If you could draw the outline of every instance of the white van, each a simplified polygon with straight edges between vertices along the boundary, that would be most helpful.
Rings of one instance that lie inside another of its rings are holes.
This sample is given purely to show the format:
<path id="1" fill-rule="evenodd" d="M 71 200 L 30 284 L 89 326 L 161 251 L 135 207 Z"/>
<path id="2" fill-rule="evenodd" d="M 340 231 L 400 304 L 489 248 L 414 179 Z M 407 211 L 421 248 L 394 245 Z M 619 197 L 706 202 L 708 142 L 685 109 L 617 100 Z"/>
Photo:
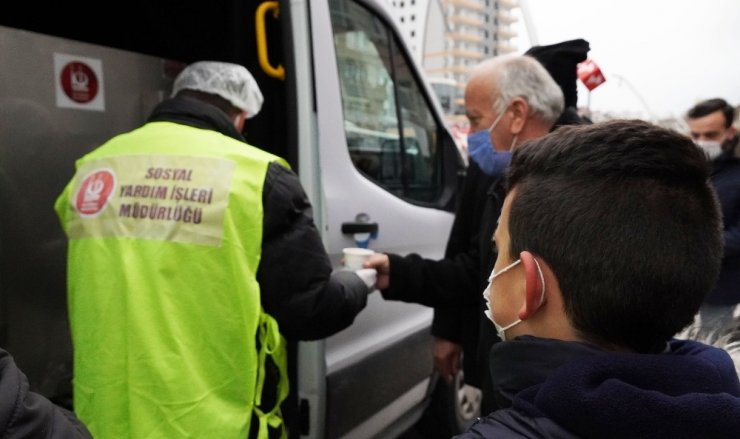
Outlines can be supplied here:
<path id="1" fill-rule="evenodd" d="M 313 204 L 316 222 L 335 264 L 343 248 L 370 237 L 369 248 L 403 254 L 415 252 L 430 258 L 441 258 L 452 223 L 455 193 L 464 165 L 428 87 L 380 0 L 308 0 L 254 1 L 135 0 L 122 2 L 21 2 L 0 16 L 0 244 L 0 344 L 12 353 L 36 390 L 65 406 L 70 404 L 71 349 L 66 314 L 65 279 L 65 239 L 51 206 L 73 173 L 75 160 L 114 135 L 140 126 L 156 104 L 168 96 L 173 78 L 185 64 L 198 60 L 219 60 L 241 63 L 253 72 L 267 100 L 260 114 L 247 122 L 246 137 L 250 143 L 285 157 L 297 172 Z M 303 438 L 395 437 L 419 419 L 435 386 L 430 349 L 431 308 L 385 300 L 375 294 L 350 328 L 324 341 L 299 344 L 298 379 Z"/>

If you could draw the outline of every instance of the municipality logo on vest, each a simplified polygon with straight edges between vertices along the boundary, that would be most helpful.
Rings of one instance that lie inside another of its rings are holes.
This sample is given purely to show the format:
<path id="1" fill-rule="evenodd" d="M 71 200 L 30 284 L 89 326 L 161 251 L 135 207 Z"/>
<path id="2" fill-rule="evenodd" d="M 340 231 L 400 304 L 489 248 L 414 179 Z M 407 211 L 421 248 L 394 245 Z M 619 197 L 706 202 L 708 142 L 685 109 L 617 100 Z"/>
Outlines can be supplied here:
<path id="1" fill-rule="evenodd" d="M 114 172 L 109 169 L 99 169 L 92 172 L 86 176 L 77 192 L 75 199 L 75 206 L 80 215 L 84 217 L 94 217 L 101 213 L 107 204 L 116 186 L 116 177 Z"/>

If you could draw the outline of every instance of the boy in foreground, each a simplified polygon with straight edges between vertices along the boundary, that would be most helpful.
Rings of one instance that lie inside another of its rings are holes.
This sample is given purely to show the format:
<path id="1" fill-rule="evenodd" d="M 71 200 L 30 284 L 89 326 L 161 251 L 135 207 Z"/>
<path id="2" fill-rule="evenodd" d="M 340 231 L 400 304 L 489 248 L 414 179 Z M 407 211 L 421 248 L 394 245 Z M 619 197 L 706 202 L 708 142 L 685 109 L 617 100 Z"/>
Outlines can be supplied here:
<path id="1" fill-rule="evenodd" d="M 529 437 L 736 437 L 740 432 L 740 383 L 727 352 L 695 342 L 673 339 L 673 335 L 691 323 L 703 300 L 716 281 L 722 255 L 721 221 L 716 198 L 709 181 L 710 169 L 702 151 L 686 137 L 641 121 L 617 121 L 604 124 L 564 127 L 554 133 L 515 148 L 508 174 L 508 191 L 494 239 L 499 253 L 484 294 L 489 306 L 487 314 L 504 342 L 494 346 L 489 354 L 496 399 L 502 409 L 480 419 L 458 438 Z"/>

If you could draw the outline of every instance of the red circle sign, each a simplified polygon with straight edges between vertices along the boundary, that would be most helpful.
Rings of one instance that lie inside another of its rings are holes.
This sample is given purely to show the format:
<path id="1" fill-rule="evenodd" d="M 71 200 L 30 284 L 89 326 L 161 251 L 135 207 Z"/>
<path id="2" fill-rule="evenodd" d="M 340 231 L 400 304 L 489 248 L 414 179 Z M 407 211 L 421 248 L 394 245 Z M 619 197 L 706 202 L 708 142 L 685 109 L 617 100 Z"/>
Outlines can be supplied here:
<path id="1" fill-rule="evenodd" d="M 75 200 L 75 205 L 78 212 L 83 216 L 94 216 L 100 213 L 106 205 L 115 187 L 115 176 L 110 170 L 98 170 L 91 173 L 85 178 L 76 195 Z"/>
<path id="2" fill-rule="evenodd" d="M 92 69 L 86 64 L 77 61 L 66 64 L 61 72 L 60 77 L 62 88 L 65 94 L 72 100 L 79 103 L 86 103 L 91 101 L 97 96 L 99 85 L 98 78 Z"/>

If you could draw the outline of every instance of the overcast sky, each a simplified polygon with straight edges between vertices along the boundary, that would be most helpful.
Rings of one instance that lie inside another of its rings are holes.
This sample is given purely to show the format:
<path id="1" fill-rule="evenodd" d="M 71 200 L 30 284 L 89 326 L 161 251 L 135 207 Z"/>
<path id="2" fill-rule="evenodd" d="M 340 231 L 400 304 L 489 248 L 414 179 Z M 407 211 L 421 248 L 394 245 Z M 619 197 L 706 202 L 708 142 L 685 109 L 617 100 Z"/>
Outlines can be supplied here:
<path id="1" fill-rule="evenodd" d="M 689 107 L 699 100 L 714 97 L 723 97 L 734 105 L 740 104 L 740 0 L 520 0 L 531 17 L 538 44 L 545 45 L 576 38 L 585 38 L 590 44 L 589 57 L 599 65 L 608 82 L 591 91 L 590 105 L 592 110 L 628 112 L 637 117 L 651 117 L 682 116 Z M 532 46 L 521 19 L 520 38 L 515 42 L 520 53 Z M 588 90 L 579 84 L 579 106 L 587 106 Z"/>

